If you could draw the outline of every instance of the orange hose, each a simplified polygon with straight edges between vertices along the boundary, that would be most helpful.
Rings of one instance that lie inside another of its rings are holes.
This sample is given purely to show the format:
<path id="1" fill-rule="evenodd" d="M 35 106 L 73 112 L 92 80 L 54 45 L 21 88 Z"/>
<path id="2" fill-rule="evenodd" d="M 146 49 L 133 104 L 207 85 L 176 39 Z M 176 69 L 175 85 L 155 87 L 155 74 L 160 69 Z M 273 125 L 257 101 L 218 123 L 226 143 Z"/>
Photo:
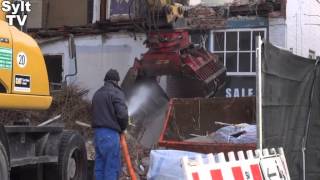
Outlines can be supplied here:
<path id="1" fill-rule="evenodd" d="M 123 154 L 125 158 L 125 162 L 126 162 L 130 177 L 131 177 L 131 180 L 137 180 L 135 171 L 132 165 L 132 163 L 130 157 L 126 140 L 125 135 L 123 132 L 121 135 L 121 145 L 123 152 Z"/>

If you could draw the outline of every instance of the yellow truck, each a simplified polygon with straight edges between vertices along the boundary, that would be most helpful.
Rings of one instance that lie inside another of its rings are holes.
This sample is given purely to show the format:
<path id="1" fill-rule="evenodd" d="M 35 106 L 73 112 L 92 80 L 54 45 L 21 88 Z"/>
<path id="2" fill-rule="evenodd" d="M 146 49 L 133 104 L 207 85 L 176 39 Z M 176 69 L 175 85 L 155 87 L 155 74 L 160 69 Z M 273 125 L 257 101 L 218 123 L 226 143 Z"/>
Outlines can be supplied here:
<path id="1" fill-rule="evenodd" d="M 19 122 L 9 126 L 0 124 L 0 180 L 10 180 L 10 170 L 16 167 L 35 165 L 37 168 L 34 179 L 43 180 L 82 180 L 86 179 L 87 173 L 87 157 L 84 139 L 76 132 L 63 130 L 63 127 L 43 126 L 31 126 L 26 122 Z M 5 18 L 5 13 L 0 10 L 0 109 L 44 110 L 50 107 L 52 99 L 50 95 L 48 77 L 44 59 L 40 49 L 34 39 L 19 30 L 13 26 L 9 26 Z M 31 179 L 26 177 L 20 177 L 20 179 Z M 0 1 L 1 6 L 2 0 Z"/>

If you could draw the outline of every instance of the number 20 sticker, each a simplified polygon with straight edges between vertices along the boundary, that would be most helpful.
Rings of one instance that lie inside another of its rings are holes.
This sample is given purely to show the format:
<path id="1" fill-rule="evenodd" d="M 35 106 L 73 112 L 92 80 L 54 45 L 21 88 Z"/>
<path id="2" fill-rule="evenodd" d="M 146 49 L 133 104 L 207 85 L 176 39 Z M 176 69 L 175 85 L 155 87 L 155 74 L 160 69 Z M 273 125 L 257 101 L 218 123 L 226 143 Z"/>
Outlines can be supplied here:
<path id="1" fill-rule="evenodd" d="M 27 57 L 25 53 L 23 52 L 19 52 L 17 56 L 17 63 L 20 68 L 24 68 L 27 64 Z"/>

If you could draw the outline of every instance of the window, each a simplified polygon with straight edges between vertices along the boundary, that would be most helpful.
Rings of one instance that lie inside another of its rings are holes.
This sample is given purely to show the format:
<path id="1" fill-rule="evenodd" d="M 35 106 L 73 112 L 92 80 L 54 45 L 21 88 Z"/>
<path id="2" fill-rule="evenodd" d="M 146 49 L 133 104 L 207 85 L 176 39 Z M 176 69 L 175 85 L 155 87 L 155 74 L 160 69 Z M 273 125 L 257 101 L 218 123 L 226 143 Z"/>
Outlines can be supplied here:
<path id="1" fill-rule="evenodd" d="M 309 56 L 307 56 L 311 59 L 316 59 L 316 55 L 315 51 L 311 50 L 309 50 Z"/>
<path id="2" fill-rule="evenodd" d="M 231 29 L 229 30 L 224 30 L 212 31 L 212 41 L 211 51 L 217 55 L 218 55 L 220 61 L 223 62 L 227 69 L 227 75 L 244 75 L 255 76 L 255 42 L 256 36 L 261 35 L 262 38 L 265 38 L 266 34 L 266 29 Z"/>
<path id="3" fill-rule="evenodd" d="M 45 62 L 48 74 L 49 84 L 50 82 L 50 87 L 51 91 L 61 89 L 62 77 L 63 73 L 62 60 L 62 55 L 45 55 L 44 58 L 45 58 Z"/>

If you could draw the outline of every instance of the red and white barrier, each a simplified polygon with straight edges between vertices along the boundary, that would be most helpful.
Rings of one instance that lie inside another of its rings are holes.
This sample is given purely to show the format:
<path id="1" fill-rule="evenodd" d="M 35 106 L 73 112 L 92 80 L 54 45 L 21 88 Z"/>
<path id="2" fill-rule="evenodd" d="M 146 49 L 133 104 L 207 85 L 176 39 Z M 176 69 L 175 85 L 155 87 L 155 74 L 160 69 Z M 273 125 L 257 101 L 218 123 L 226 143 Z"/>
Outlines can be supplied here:
<path id="1" fill-rule="evenodd" d="M 265 179 L 270 180 L 290 180 L 289 174 L 282 147 L 277 152 L 273 149 L 264 149 L 262 153 L 258 150 L 254 152 L 252 151 L 246 151 L 246 158 L 243 151 L 239 151 L 236 155 L 233 151 L 228 153 L 228 160 L 227 162 L 224 153 L 220 153 L 215 156 L 212 154 L 208 154 L 206 157 L 198 156 L 194 159 L 191 159 L 187 157 L 182 157 L 182 165 L 185 172 L 185 179 L 188 180 L 261 180 Z"/>

